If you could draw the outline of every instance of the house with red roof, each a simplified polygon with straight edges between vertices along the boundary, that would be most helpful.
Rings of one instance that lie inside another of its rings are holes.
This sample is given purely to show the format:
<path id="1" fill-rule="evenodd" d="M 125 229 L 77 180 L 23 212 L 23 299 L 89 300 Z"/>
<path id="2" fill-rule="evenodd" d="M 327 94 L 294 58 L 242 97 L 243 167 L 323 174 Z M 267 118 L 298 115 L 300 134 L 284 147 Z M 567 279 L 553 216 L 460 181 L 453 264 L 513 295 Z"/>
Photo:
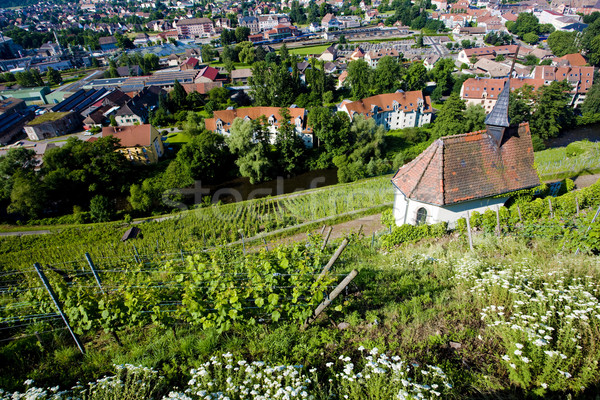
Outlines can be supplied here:
<path id="1" fill-rule="evenodd" d="M 219 72 L 217 68 L 207 66 L 207 67 L 202 68 L 196 77 L 194 81 L 194 83 L 198 83 L 215 82 L 217 79 Z"/>
<path id="2" fill-rule="evenodd" d="M 156 128 L 149 124 L 112 127 L 104 127 L 102 130 L 102 137 L 112 136 L 120 140 L 120 147 L 117 151 L 121 152 L 130 161 L 135 164 L 144 165 L 158 162 L 158 160 L 164 153 L 164 149 L 160 134 Z"/>
<path id="3" fill-rule="evenodd" d="M 377 125 L 383 126 L 386 130 L 393 129 L 400 129 L 408 127 L 419 127 L 431 122 L 433 113 L 430 97 L 423 95 L 422 91 L 411 91 L 407 92 L 397 91 L 399 92 L 378 95 L 352 102 L 344 101 L 338 106 L 338 110 L 347 113 L 352 120 L 357 115 L 362 115 L 367 118 L 373 118 Z"/>
<path id="4" fill-rule="evenodd" d="M 584 57 L 579 53 L 575 53 L 571 54 L 567 54 L 561 57 L 553 58 L 553 66 L 563 66 L 582 67 L 588 65 L 588 64 Z"/>
<path id="5" fill-rule="evenodd" d="M 570 92 L 571 97 L 571 105 L 574 107 L 580 106 L 584 100 L 593 83 L 594 73 L 594 67 L 572 67 L 566 66 L 562 67 L 548 66 L 536 66 L 533 73 L 533 77 L 539 79 L 543 79 L 546 85 L 550 84 L 553 81 L 560 81 L 567 80 L 572 88 Z"/>
<path id="6" fill-rule="evenodd" d="M 205 126 L 207 130 L 224 135 L 229 135 L 231 126 L 236 118 L 240 118 L 244 120 L 257 120 L 265 116 L 267 123 L 267 128 L 271 132 L 270 143 L 275 143 L 277 132 L 280 125 L 283 119 L 280 113 L 281 108 L 277 107 L 248 107 L 247 108 L 220 110 L 214 111 L 213 118 L 205 119 Z M 290 116 L 290 122 L 295 128 L 296 132 L 303 140 L 307 148 L 312 148 L 313 142 L 312 129 L 307 126 L 307 111 L 303 108 L 294 107 L 288 108 Z"/>
<path id="7" fill-rule="evenodd" d="M 534 164 L 533 147 L 528 122 L 518 126 L 510 125 L 508 117 L 509 84 L 506 83 L 499 100 L 493 110 L 486 118 L 486 129 L 465 134 L 442 137 L 433 143 L 415 159 L 401 167 L 391 180 L 395 190 L 393 213 L 397 225 L 409 224 L 415 225 L 447 222 L 452 228 L 458 219 L 465 217 L 475 211 L 482 213 L 490 209 L 494 210 L 505 204 L 512 192 L 537 186 L 540 182 Z"/>
<path id="8" fill-rule="evenodd" d="M 495 78 L 469 78 L 462 84 L 460 95 L 462 100 L 466 101 L 467 105 L 481 105 L 487 113 L 491 112 L 495 105 L 505 85 L 507 78 L 493 79 Z M 522 78 L 512 78 L 510 81 L 510 90 L 513 91 L 521 88 L 527 85 L 531 86 L 536 90 L 545 85 L 544 79 Z"/>
<path id="9" fill-rule="evenodd" d="M 201 63 L 199 59 L 194 57 L 190 57 L 181 64 L 179 68 L 181 71 L 188 70 L 200 69 Z"/>

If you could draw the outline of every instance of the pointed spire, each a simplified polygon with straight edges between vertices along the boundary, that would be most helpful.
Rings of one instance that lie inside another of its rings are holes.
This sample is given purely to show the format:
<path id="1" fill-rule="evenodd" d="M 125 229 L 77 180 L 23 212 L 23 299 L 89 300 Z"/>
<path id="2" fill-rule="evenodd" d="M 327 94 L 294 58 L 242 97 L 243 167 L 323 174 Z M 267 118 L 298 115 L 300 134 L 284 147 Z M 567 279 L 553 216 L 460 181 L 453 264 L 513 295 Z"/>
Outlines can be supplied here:
<path id="1" fill-rule="evenodd" d="M 485 122 L 486 125 L 490 125 L 504 127 L 508 127 L 509 125 L 508 109 L 509 101 L 510 88 L 509 86 L 510 78 L 506 80 L 504 87 L 502 91 L 498 97 L 497 101 L 492 110 L 486 117 Z"/>

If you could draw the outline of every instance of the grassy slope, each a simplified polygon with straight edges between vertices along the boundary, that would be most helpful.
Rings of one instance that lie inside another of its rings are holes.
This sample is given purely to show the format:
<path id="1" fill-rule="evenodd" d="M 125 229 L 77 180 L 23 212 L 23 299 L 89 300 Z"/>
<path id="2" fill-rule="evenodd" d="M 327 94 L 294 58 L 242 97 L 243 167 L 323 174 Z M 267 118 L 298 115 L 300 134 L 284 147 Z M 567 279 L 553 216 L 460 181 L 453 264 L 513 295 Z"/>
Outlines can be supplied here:
<path id="1" fill-rule="evenodd" d="M 406 360 L 440 366 L 451 378 L 457 398 L 523 398 L 524 394 L 509 384 L 507 371 L 499 365 L 499 355 L 506 351 L 494 334 L 484 326 L 480 318 L 481 302 L 468 293 L 469 288 L 455 279 L 456 265 L 474 257 L 487 265 L 507 265 L 511 264 L 540 265 L 546 271 L 567 264 L 576 275 L 588 274 L 598 277 L 598 267 L 590 268 L 590 256 L 561 255 L 554 242 L 539 240 L 527 243 L 514 239 L 480 235 L 475 237 L 476 253 L 469 254 L 465 238 L 448 236 L 439 241 L 426 241 L 387 252 L 369 249 L 370 240 L 354 241 L 336 264 L 337 272 L 347 272 L 355 268 L 359 270 L 343 311 L 328 310 L 328 315 L 336 323 L 347 322 L 349 327 L 341 331 L 324 317 L 304 332 L 298 326 L 284 322 L 276 326 L 237 327 L 226 333 L 204 331 L 190 327 L 178 327 L 175 333 L 150 327 L 121 334 L 124 347 L 118 347 L 110 337 L 101 334 L 87 343 L 88 355 L 81 357 L 66 334 L 45 335 L 45 350 L 41 350 L 33 337 L 9 344 L 0 349 L 4 367 L 0 367 L 0 387 L 15 387 L 27 376 L 41 385 L 67 384 L 94 379 L 112 370 L 111 364 L 131 363 L 160 368 L 172 385 L 185 386 L 190 368 L 196 367 L 215 353 L 231 352 L 247 359 L 302 365 L 320 368 L 325 375 L 324 363 L 336 361 L 340 354 L 356 356 L 359 345 L 401 355 Z M 450 341 L 460 343 L 460 348 L 454 351 L 448 345 Z"/>

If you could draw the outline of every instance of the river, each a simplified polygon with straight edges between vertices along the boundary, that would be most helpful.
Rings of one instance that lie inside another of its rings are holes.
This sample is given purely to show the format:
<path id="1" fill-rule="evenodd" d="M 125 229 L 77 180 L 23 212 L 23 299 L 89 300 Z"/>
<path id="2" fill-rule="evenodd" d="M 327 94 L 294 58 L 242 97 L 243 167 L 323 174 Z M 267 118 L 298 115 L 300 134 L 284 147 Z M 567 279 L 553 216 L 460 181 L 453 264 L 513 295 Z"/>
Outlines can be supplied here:
<path id="1" fill-rule="evenodd" d="M 548 140 L 546 144 L 548 148 L 562 147 L 566 146 L 571 143 L 576 141 L 587 140 L 594 142 L 600 141 L 600 124 L 591 124 L 583 126 L 570 129 L 565 131 L 555 138 Z"/>
<path id="2" fill-rule="evenodd" d="M 257 198 L 286 194 L 308 189 L 338 184 L 337 169 L 323 169 L 306 172 L 292 177 L 285 177 L 281 176 L 276 179 L 256 184 L 251 184 L 248 178 L 238 178 L 215 185 L 201 185 L 197 182 L 196 186 L 189 194 L 194 194 L 197 202 L 199 202 L 203 196 L 210 196 L 213 203 L 220 201 L 226 203 L 235 202 Z"/>

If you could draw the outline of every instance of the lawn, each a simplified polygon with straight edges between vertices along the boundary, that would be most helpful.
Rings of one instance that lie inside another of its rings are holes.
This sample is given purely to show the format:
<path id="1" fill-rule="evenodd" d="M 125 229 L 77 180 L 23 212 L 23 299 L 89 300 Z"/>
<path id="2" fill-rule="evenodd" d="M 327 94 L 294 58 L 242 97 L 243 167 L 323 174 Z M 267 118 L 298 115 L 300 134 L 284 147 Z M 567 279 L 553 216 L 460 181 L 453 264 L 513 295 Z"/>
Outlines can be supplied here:
<path id="1" fill-rule="evenodd" d="M 174 133 L 168 133 L 166 143 L 173 144 L 184 144 L 189 142 L 193 139 L 187 133 L 183 132 L 172 132 Z"/>
<path id="2" fill-rule="evenodd" d="M 569 144 L 567 147 L 562 147 L 544 150 L 535 153 L 535 160 L 538 171 L 544 180 L 552 180 L 581 175 L 591 174 L 600 171 L 600 143 L 596 143 L 587 141 L 580 141 Z"/>
<path id="3" fill-rule="evenodd" d="M 325 45 L 313 46 L 294 48 L 295 49 L 289 49 L 289 53 L 291 54 L 302 55 L 322 54 L 331 44 L 330 44 Z"/>

